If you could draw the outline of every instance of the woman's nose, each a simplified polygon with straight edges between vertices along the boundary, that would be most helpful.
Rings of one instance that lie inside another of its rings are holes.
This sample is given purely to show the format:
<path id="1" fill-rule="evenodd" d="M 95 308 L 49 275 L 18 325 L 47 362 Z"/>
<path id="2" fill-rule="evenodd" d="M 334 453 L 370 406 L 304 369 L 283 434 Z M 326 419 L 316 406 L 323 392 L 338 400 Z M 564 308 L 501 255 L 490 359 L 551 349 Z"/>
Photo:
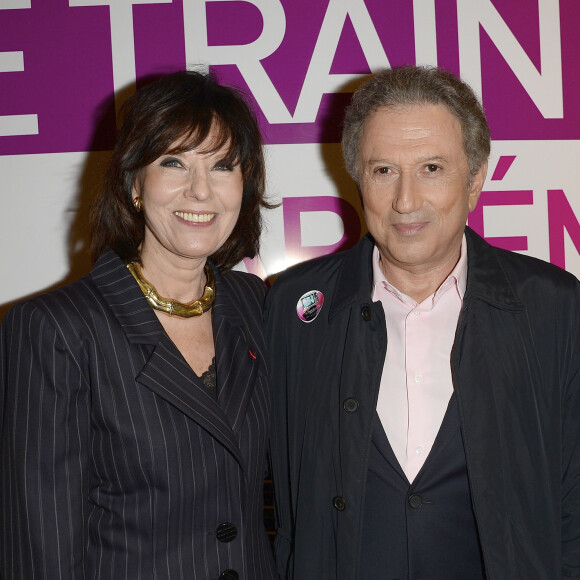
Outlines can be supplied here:
<path id="1" fill-rule="evenodd" d="M 208 198 L 211 194 L 211 190 L 208 178 L 203 172 L 193 172 L 190 177 L 190 181 L 186 193 L 187 197 L 194 198 L 198 200 L 203 200 Z"/>

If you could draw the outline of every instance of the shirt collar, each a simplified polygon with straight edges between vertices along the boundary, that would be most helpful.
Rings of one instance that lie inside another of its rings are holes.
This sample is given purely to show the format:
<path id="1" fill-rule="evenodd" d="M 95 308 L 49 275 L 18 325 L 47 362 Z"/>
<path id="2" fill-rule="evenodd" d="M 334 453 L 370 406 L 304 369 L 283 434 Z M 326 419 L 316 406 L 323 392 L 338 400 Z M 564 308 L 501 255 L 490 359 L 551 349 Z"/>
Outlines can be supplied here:
<path id="1" fill-rule="evenodd" d="M 437 302 L 438 298 L 451 287 L 455 286 L 459 296 L 463 301 L 467 283 L 467 246 L 465 234 L 463 234 L 459 260 L 452 271 L 432 296 L 433 303 Z M 375 243 L 372 258 L 373 282 L 373 298 L 377 297 L 377 285 L 383 287 L 403 302 L 413 302 L 411 298 L 401 292 L 391 284 L 386 279 L 380 266 L 380 256 L 378 248 Z"/>

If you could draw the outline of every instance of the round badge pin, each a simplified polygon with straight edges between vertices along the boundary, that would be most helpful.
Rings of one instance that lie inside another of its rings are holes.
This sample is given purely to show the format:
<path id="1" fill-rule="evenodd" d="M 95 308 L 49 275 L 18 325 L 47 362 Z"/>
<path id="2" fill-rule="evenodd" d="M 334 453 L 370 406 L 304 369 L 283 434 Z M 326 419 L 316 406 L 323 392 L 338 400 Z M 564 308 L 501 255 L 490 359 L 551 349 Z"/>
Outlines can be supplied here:
<path id="1" fill-rule="evenodd" d="M 322 292 L 317 290 L 310 290 L 301 296 L 296 307 L 298 317 L 304 322 L 308 323 L 313 321 L 319 314 L 322 308 L 324 300 L 324 296 Z"/>

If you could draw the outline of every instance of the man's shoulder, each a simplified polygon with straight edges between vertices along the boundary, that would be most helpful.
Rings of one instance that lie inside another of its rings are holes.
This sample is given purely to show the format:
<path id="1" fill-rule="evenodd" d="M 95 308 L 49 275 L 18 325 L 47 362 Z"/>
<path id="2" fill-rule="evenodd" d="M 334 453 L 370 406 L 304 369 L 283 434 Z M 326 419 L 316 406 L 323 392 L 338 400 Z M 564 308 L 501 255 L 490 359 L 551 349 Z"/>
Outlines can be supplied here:
<path id="1" fill-rule="evenodd" d="M 333 254 L 323 256 L 296 264 L 280 274 L 273 285 L 277 292 L 284 291 L 284 289 L 299 286 L 304 282 L 331 284 L 336 281 L 344 267 L 350 268 L 353 264 L 357 266 L 352 268 L 352 276 L 356 278 L 364 268 L 365 257 L 370 257 L 374 242 L 366 235 L 352 248 Z"/>
<path id="2" fill-rule="evenodd" d="M 494 247 L 472 233 L 471 237 L 472 243 L 468 250 L 472 256 L 467 258 L 471 264 L 483 274 L 490 272 L 495 269 L 502 273 L 507 279 L 517 294 L 521 295 L 529 292 L 550 292 L 567 291 L 578 292 L 580 283 L 574 275 L 557 266 L 538 258 Z"/>
<path id="3" fill-rule="evenodd" d="M 280 287 L 297 283 L 303 280 L 327 280 L 333 276 L 341 267 L 344 260 L 344 252 L 328 255 L 320 257 L 296 264 L 281 273 L 276 280 L 275 285 Z"/>
<path id="4" fill-rule="evenodd" d="M 542 259 L 499 248 L 491 247 L 491 251 L 495 254 L 501 267 L 519 279 L 529 279 L 530 275 L 534 275 L 540 279 L 555 283 L 568 284 L 574 284 L 578 283 L 578 279 L 571 273 L 561 268 Z"/>

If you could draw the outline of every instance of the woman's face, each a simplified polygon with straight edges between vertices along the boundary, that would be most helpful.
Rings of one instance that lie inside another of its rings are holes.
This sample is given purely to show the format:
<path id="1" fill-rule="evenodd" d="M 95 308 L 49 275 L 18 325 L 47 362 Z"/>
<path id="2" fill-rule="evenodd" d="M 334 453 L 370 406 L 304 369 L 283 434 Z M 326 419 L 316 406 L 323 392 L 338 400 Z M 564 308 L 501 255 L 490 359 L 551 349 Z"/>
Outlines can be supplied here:
<path id="1" fill-rule="evenodd" d="M 228 239 L 237 222 L 241 206 L 243 190 L 243 176 L 239 165 L 229 165 L 223 162 L 227 150 L 227 146 L 212 153 L 203 153 L 211 147 L 212 133 L 199 148 L 176 154 L 164 154 L 143 169 L 137 178 L 133 194 L 142 198 L 145 221 L 145 232 L 141 252 L 142 257 L 151 250 L 171 253 L 176 256 L 204 260 L 217 251 Z"/>

